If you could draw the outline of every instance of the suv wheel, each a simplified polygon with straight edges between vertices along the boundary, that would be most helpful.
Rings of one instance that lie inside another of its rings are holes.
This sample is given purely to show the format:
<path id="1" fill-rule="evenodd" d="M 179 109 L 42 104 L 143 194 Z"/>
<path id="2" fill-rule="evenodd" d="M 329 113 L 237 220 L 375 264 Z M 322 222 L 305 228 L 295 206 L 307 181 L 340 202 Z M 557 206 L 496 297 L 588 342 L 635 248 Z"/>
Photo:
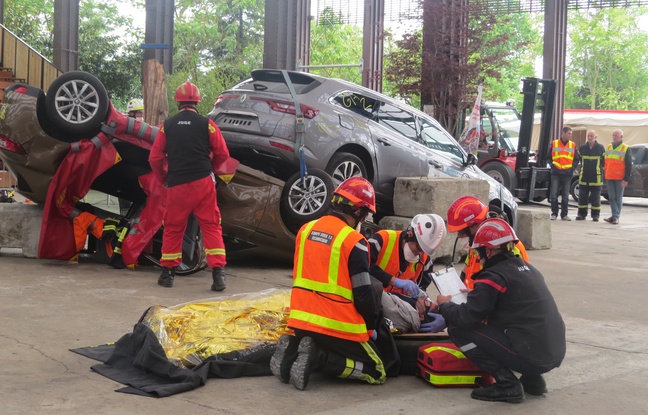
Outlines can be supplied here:
<path id="1" fill-rule="evenodd" d="M 350 153 L 342 152 L 333 155 L 330 160 L 326 169 L 326 172 L 332 177 L 335 188 L 336 187 L 345 180 L 351 177 L 358 176 L 368 179 L 366 167 L 360 158 Z"/>
<path id="2" fill-rule="evenodd" d="M 327 173 L 318 169 L 309 169 L 303 183 L 299 172 L 292 175 L 285 183 L 280 203 L 281 213 L 282 217 L 287 228 L 295 234 L 303 224 L 320 217 L 326 213 L 334 190 L 333 181 Z"/>

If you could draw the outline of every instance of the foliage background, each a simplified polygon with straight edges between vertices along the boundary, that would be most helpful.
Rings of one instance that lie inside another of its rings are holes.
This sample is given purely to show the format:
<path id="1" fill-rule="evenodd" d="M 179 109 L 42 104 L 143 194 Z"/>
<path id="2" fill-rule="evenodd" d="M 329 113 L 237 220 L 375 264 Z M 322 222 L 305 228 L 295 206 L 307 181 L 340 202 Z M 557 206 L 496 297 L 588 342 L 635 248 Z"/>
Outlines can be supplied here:
<path id="1" fill-rule="evenodd" d="M 569 108 L 648 110 L 648 9 L 644 7 L 570 11 L 565 105 Z M 204 98 L 198 109 L 203 113 L 208 112 L 219 93 L 247 77 L 251 70 L 262 66 L 264 1 L 259 0 L 176 0 L 173 60 L 173 74 L 168 77 L 167 88 L 171 100 L 177 85 L 189 79 L 199 86 Z M 79 69 L 93 73 L 103 81 L 117 108 L 124 109 L 130 97 L 141 97 L 141 44 L 144 38 L 144 0 L 80 0 Z M 485 56 L 496 56 L 505 63 L 492 68 L 483 68 L 466 80 L 466 98 L 475 97 L 478 81 L 484 80 L 484 99 L 501 101 L 519 98 L 519 79 L 538 73 L 537 62 L 542 52 L 542 15 L 517 14 L 500 17 L 493 22 L 474 20 L 473 40 L 479 37 L 484 47 L 466 59 L 471 63 Z M 383 92 L 420 107 L 420 64 L 421 32 L 413 30 L 404 34 L 394 31 L 385 33 L 385 70 Z M 362 27 L 344 23 L 344 16 L 330 9 L 322 13 L 311 24 L 311 65 L 358 65 L 362 56 Z M 5 0 L 5 26 L 50 60 L 53 50 L 53 0 Z M 361 73 L 359 67 L 314 69 L 312 72 L 360 83 Z"/>

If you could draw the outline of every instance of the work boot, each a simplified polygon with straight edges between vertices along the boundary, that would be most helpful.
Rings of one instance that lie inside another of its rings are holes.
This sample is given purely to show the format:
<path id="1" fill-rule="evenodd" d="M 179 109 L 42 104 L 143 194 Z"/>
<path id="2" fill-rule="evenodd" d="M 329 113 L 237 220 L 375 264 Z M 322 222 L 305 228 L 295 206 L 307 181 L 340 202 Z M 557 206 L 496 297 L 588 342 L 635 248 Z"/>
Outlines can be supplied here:
<path id="1" fill-rule="evenodd" d="M 521 403 L 524 399 L 524 390 L 522 384 L 512 372 L 506 368 L 500 368 L 497 372 L 492 374 L 496 381 L 496 383 L 490 387 L 474 389 L 470 397 L 477 400 L 515 403 Z"/>
<path id="2" fill-rule="evenodd" d="M 299 390 L 305 390 L 309 382 L 310 374 L 318 355 L 315 342 L 311 337 L 305 336 L 300 341 L 298 347 L 298 355 L 290 370 L 290 382 Z"/>
<path id="3" fill-rule="evenodd" d="M 211 291 L 221 291 L 225 290 L 226 286 L 224 269 L 221 267 L 217 267 L 212 269 L 212 275 L 213 283 L 211 287 Z"/>
<path id="4" fill-rule="evenodd" d="M 280 338 L 277 344 L 276 350 L 270 361 L 270 369 L 275 376 L 284 383 L 289 383 L 291 368 L 298 355 L 299 339 L 292 335 L 284 334 Z"/>
<path id="5" fill-rule="evenodd" d="M 169 288 L 173 286 L 174 279 L 176 268 L 174 267 L 170 268 L 164 267 L 162 268 L 162 272 L 160 275 L 158 279 L 158 285 Z"/>
<path id="6" fill-rule="evenodd" d="M 523 386 L 524 392 L 533 395 L 540 396 L 548 392 L 546 387 L 546 383 L 542 375 L 522 375 L 519 379 Z"/>

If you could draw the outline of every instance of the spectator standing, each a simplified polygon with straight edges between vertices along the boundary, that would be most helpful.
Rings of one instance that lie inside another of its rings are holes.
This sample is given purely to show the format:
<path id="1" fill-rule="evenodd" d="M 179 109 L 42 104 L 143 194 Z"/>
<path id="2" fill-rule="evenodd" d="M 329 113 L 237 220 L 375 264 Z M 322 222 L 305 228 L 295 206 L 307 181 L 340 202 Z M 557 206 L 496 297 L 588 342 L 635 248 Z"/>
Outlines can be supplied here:
<path id="1" fill-rule="evenodd" d="M 603 170 L 605 149 L 603 145 L 597 142 L 597 133 L 593 130 L 588 130 L 586 138 L 586 143 L 579 147 L 579 156 L 581 160 L 581 168 L 579 176 L 578 212 L 575 220 L 583 220 L 587 217 L 588 205 L 591 205 L 591 219 L 598 223 L 601 209 L 601 191 L 603 183 Z"/>
<path id="2" fill-rule="evenodd" d="M 547 286 L 541 273 L 530 264 L 513 254 L 511 250 L 518 238 L 508 223 L 501 219 L 495 218 L 483 221 L 476 232 L 472 246 L 478 253 L 484 268 L 475 277 L 475 288 L 468 293 L 467 302 L 460 304 L 450 303 L 451 296 L 438 295 L 437 300 L 440 314 L 444 317 L 450 338 L 467 357 L 497 380 L 493 386 L 473 389 L 471 397 L 478 400 L 518 403 L 524 399 L 524 394 L 541 395 L 548 392 L 542 374 L 560 366 L 566 351 L 565 325 L 554 299 Z M 520 380 L 512 371 L 521 373 Z"/>
<path id="3" fill-rule="evenodd" d="M 569 190 L 574 169 L 578 164 L 577 152 L 575 143 L 571 139 L 573 130 L 569 127 L 563 127 L 562 131 L 561 138 L 553 141 L 549 150 L 549 155 L 552 161 L 551 170 L 550 200 L 551 206 L 551 220 L 556 220 L 558 216 L 559 210 L 558 197 L 561 196 L 560 207 L 560 215 L 562 220 L 570 221 L 572 219 L 568 215 Z"/>
<path id="4" fill-rule="evenodd" d="M 224 269 L 226 257 L 220 222 L 221 218 L 217 204 L 214 173 L 230 155 L 221 132 L 214 122 L 197 113 L 196 104 L 201 101 L 200 91 L 195 85 L 188 81 L 177 88 L 174 98 L 178 105 L 179 113 L 165 121 L 163 126 L 156 138 L 150 153 L 149 162 L 156 177 L 168 190 L 164 226 L 161 264 L 163 268 L 157 283 L 164 287 L 172 287 L 176 269 L 182 260 L 182 243 L 189 215 L 193 213 L 196 217 L 202 231 L 207 263 L 212 270 L 213 283 L 211 287 L 212 291 L 223 291 L 226 287 Z"/>
<path id="5" fill-rule="evenodd" d="M 605 153 L 605 163 L 604 168 L 610 206 L 611 208 L 611 217 L 604 219 L 607 223 L 618 224 L 622 206 L 622 202 L 624 190 L 629 182 L 632 169 L 632 157 L 628 150 L 629 146 L 623 142 L 623 130 L 617 129 L 612 132 L 612 142 L 608 146 Z"/>

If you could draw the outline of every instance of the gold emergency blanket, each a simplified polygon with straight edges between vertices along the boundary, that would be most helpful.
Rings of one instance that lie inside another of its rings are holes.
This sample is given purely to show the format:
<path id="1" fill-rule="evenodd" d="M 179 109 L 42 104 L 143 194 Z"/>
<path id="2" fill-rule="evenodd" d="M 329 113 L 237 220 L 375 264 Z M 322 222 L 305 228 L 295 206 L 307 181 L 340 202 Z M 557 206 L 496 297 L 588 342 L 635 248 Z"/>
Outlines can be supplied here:
<path id="1" fill-rule="evenodd" d="M 290 289 L 269 289 L 262 292 L 232 295 L 221 299 L 212 299 L 182 304 L 170 307 L 158 306 L 151 307 L 141 321 L 154 332 L 165 351 L 169 360 L 177 366 L 190 368 L 201 363 L 209 356 L 243 350 L 258 349 L 265 346 L 274 347 L 281 335 L 292 332 L 287 326 L 290 297 Z"/>

